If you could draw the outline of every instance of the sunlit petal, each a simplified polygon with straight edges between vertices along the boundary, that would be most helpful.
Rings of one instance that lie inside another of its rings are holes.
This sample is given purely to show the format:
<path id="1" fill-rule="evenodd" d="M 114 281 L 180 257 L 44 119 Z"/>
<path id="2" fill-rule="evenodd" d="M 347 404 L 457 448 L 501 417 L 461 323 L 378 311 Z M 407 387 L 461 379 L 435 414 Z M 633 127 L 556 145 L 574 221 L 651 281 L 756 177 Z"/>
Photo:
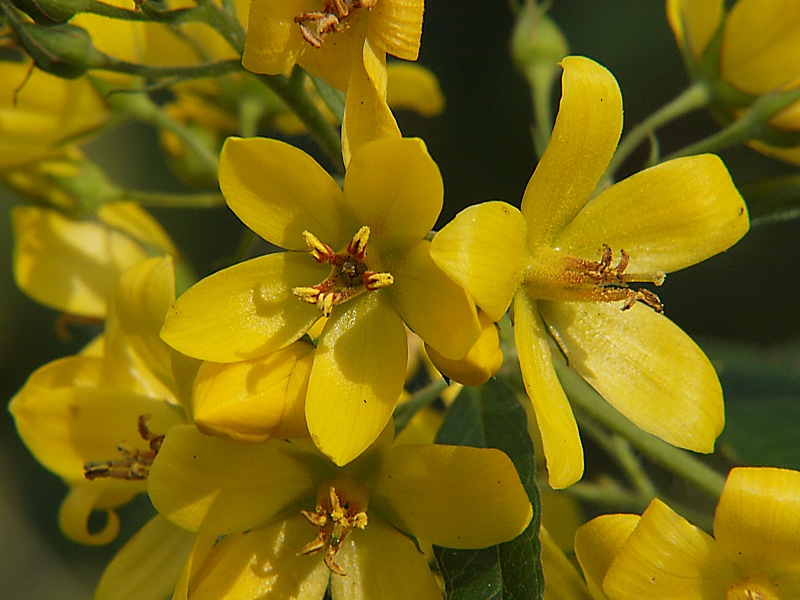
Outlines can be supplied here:
<path id="1" fill-rule="evenodd" d="M 616 80 L 605 68 L 587 58 L 572 56 L 563 59 L 562 95 L 559 111 L 549 144 L 526 188 L 521 209 L 528 227 L 528 243 L 532 250 L 559 233 L 574 217 L 589 199 L 597 186 L 616 148 L 622 128 L 622 99 Z"/>
<path id="2" fill-rule="evenodd" d="M 516 208 L 503 202 L 496 201 L 483 203 L 463 210 L 449 223 L 437 233 L 432 242 L 430 253 L 437 265 L 468 291 L 478 306 L 495 321 L 499 321 L 510 305 L 512 298 L 522 279 L 524 262 L 527 256 L 525 220 Z"/>
<path id="3" fill-rule="evenodd" d="M 700 348 L 678 327 L 664 316 L 641 304 L 634 305 L 630 310 L 621 311 L 621 303 L 554 303 L 541 301 L 539 305 L 543 317 L 573 368 L 615 408 L 642 429 L 674 445 L 700 452 L 712 452 L 716 438 L 724 427 L 724 408 L 721 388 L 714 368 Z"/>
<path id="4" fill-rule="evenodd" d="M 575 535 L 574 545 L 575 555 L 579 562 L 585 578 L 587 586 L 594 597 L 602 599 L 602 583 L 612 561 L 640 520 L 639 515 L 627 514 L 601 515 L 579 527 Z"/>
<path id="5" fill-rule="evenodd" d="M 549 337 L 539 313 L 538 303 L 532 301 L 522 289 L 516 294 L 514 302 L 514 325 L 515 341 L 524 382 L 528 395 L 532 402 L 543 445 L 551 487 L 558 489 L 566 487 L 578 481 L 583 473 L 583 449 L 573 413 L 553 366 Z"/>
<path id="6" fill-rule="evenodd" d="M 406 60 L 416 60 L 418 55 L 422 30 L 424 6 L 424 0 L 381 0 L 372 9 L 368 23 L 369 27 L 368 38 L 376 40 L 377 45 L 390 54 Z"/>
<path id="7" fill-rule="evenodd" d="M 299 29 L 293 21 L 294 17 L 304 12 L 307 2 L 303 0 L 292 0 L 277 2 L 269 0 L 259 0 L 251 3 L 243 58 L 242 63 L 245 69 L 255 73 L 278 75 L 283 73 L 293 65 L 304 43 Z"/>
<path id="8" fill-rule="evenodd" d="M 358 456 L 377 438 L 389 420 L 402 390 L 407 359 L 406 333 L 401 319 L 381 290 L 360 296 L 334 311 L 319 339 L 307 392 L 305 411 L 309 430 L 318 447 L 338 465 L 344 465 Z"/>
<path id="9" fill-rule="evenodd" d="M 293 288 L 314 285 L 325 279 L 329 269 L 315 262 L 309 255 L 284 252 L 258 257 L 217 272 L 202 280 L 180 296 L 167 315 L 161 334 L 163 340 L 179 351 L 193 357 L 215 362 L 234 362 L 262 356 L 296 341 L 319 317 L 319 309 L 314 305 L 301 302 L 292 292 Z"/>

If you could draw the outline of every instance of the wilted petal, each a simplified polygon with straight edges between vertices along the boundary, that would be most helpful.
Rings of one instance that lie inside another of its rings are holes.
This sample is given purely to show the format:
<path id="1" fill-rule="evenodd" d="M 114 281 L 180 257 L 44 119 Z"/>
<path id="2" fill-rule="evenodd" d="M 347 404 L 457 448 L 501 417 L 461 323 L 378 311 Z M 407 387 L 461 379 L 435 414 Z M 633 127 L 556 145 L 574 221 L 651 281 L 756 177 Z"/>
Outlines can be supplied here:
<path id="1" fill-rule="evenodd" d="M 407 359 L 407 337 L 402 321 L 382 290 L 367 293 L 335 309 L 319 339 L 307 392 L 305 410 L 309 431 L 318 447 L 338 465 L 344 465 L 358 456 L 376 439 L 388 422 L 402 391 Z"/>
<path id="2" fill-rule="evenodd" d="M 511 540 L 524 531 L 532 516 L 531 506 L 513 463 L 503 452 L 493 449 L 438 445 L 399 445 L 390 449 L 385 458 L 375 486 L 376 491 L 370 506 L 381 514 L 400 530 L 435 544 L 455 548 L 482 548 Z"/>
<path id="3" fill-rule="evenodd" d="M 530 299 L 523 289 L 516 294 L 514 302 L 514 325 L 515 341 L 525 387 L 533 406 L 542 440 L 548 470 L 550 486 L 556 489 L 565 488 L 579 480 L 583 473 L 583 449 L 573 413 L 554 368 L 548 333 L 539 313 L 538 303 Z"/>
<path id="4" fill-rule="evenodd" d="M 220 535 L 245 531 L 266 523 L 298 503 L 314 504 L 316 497 L 316 482 L 320 476 L 314 472 L 315 465 L 323 469 L 327 466 L 309 442 L 281 440 L 249 444 L 237 443 L 200 433 L 192 426 L 179 426 L 170 430 L 150 471 L 148 482 L 148 491 L 155 508 L 170 521 L 189 530 Z"/>
<path id="5" fill-rule="evenodd" d="M 331 575 L 320 555 L 297 556 L 298 551 L 314 538 L 315 530 L 298 510 L 295 515 L 272 523 L 244 534 L 231 536 L 220 541 L 212 551 L 206 563 L 198 567 L 197 582 L 191 589 L 191 600 L 217 600 L 221 598 L 280 598 L 310 600 L 322 600 Z"/>
<path id="6" fill-rule="evenodd" d="M 587 585 L 594 597 L 602 598 L 602 584 L 609 567 L 614 558 L 637 525 L 640 519 L 639 515 L 627 514 L 609 514 L 595 518 L 579 527 L 575 535 L 574 546 L 575 554 L 581 566 Z"/>
<path id="7" fill-rule="evenodd" d="M 589 199 L 594 191 L 615 151 L 622 128 L 622 100 L 618 85 L 612 74 L 595 62 L 584 57 L 572 56 L 563 59 L 562 96 L 558 114 L 549 144 L 526 188 L 521 207 L 528 229 L 528 244 L 532 251 L 540 245 L 548 242 L 570 222 Z"/>
<path id="8" fill-rule="evenodd" d="M 712 452 L 717 437 L 724 427 L 724 408 L 721 388 L 715 370 L 701 349 L 678 327 L 664 316 L 639 303 L 626 311 L 621 311 L 621 303 L 573 303 L 540 301 L 542 316 L 568 359 L 570 365 L 615 408 L 642 429 L 676 446 L 699 452 Z"/>
<path id="9" fill-rule="evenodd" d="M 796 572 L 800 548 L 800 472 L 775 468 L 735 468 L 730 471 L 715 514 L 714 535 L 729 559 L 753 572 L 766 571 L 776 574 Z"/>
<path id="10" fill-rule="evenodd" d="M 713 538 L 678 515 L 660 500 L 655 498 L 642 516 L 636 528 L 622 546 L 608 569 L 602 588 L 611 600 L 627 600 L 631 598 L 646 598 L 650 600 L 705 600 L 724 597 L 726 581 L 730 581 L 733 571 L 720 555 Z"/>
<path id="11" fill-rule="evenodd" d="M 736 189 L 725 166 L 717 156 L 706 154 L 676 159 L 642 171 L 616 184 L 591 201 L 556 239 L 555 246 L 567 254 L 595 260 L 600 256 L 603 244 L 608 244 L 615 253 L 623 249 L 631 256 L 627 273 L 672 272 L 697 263 L 729 248 L 745 234 L 750 226 L 744 201 Z"/>
<path id="12" fill-rule="evenodd" d="M 162 339 L 178 351 L 193 357 L 214 362 L 234 362 L 262 356 L 287 345 L 300 338 L 319 317 L 319 310 L 316 306 L 302 302 L 292 292 L 293 288 L 314 285 L 325 279 L 329 269 L 315 262 L 309 255 L 284 252 L 255 258 L 217 272 L 200 281 L 179 297 L 167 315 L 161 334 Z"/>
<path id="13" fill-rule="evenodd" d="M 302 232 L 307 230 L 337 251 L 356 233 L 344 230 L 341 216 L 342 191 L 333 179 L 310 155 L 295 147 L 282 141 L 265 138 L 228 138 L 221 152 L 219 174 L 220 187 L 231 210 L 252 230 L 266 240 L 280 247 L 293 250 L 307 250 Z"/>
<path id="14" fill-rule="evenodd" d="M 394 284 L 385 290 L 392 303 L 410 329 L 447 359 L 456 360 L 464 358 L 480 336 L 481 328 L 475 307 L 464 289 L 446 275 L 434 262 L 430 255 L 430 242 L 421 240 L 403 255 L 389 264 L 389 269 L 394 277 Z"/>
<path id="15" fill-rule="evenodd" d="M 377 517 L 370 515 L 367 527 L 363 530 L 356 529 L 349 535 L 336 557 L 336 562 L 345 571 L 346 576 L 333 576 L 331 580 L 332 597 L 338 600 L 370 600 L 374 599 L 389 600 L 440 600 L 442 595 L 424 556 L 416 547 L 413 541 Z"/>
<path id="16" fill-rule="evenodd" d="M 514 294 L 522 279 L 524 263 L 527 257 L 525 220 L 516 208 L 504 202 L 494 201 L 468 207 L 437 233 L 431 244 L 430 254 L 437 265 L 462 286 L 474 299 L 477 305 L 495 321 L 499 321 L 508 309 Z"/>
<path id="17" fill-rule="evenodd" d="M 94 595 L 94 600 L 163 600 L 173 592 L 177 580 L 195 540 L 196 535 L 174 525 L 159 515 L 153 518 L 128 541 L 106 567 Z"/>

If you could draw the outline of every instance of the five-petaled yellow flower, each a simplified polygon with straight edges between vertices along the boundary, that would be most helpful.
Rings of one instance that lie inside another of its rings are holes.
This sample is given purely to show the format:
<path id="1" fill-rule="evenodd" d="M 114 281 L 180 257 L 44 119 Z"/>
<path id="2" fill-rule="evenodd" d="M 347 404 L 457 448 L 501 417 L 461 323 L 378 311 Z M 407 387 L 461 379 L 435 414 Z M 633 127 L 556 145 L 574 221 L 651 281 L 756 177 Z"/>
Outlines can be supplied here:
<path id="1" fill-rule="evenodd" d="M 407 361 L 407 339 L 404 323 L 444 357 L 456 360 L 464 357 L 481 334 L 475 307 L 463 289 L 445 275 L 431 260 L 427 236 L 442 208 L 443 180 L 421 139 L 383 139 L 364 145 L 351 161 L 341 188 L 312 157 L 279 140 L 230 138 L 221 151 L 220 184 L 229 206 L 248 227 L 270 242 L 289 251 L 255 258 L 208 276 L 181 296 L 167 317 L 161 336 L 173 347 L 188 355 L 214 362 L 237 362 L 265 355 L 298 340 L 322 316 L 330 315 L 319 337 L 309 382 L 305 410 L 309 431 L 321 450 L 341 466 L 356 457 L 376 439 L 389 419 L 402 391 Z"/>
<path id="2" fill-rule="evenodd" d="M 175 524 L 217 541 L 213 548 L 194 555 L 190 571 L 192 579 L 182 585 L 192 600 L 230 598 L 245 600 L 267 597 L 321 599 L 330 581 L 333 598 L 441 599 L 441 592 L 414 538 L 453 548 L 481 548 L 508 541 L 523 532 L 532 518 L 531 505 L 511 460 L 499 450 L 427 444 L 392 446 L 394 427 L 390 424 L 376 442 L 360 457 L 344 467 L 336 467 L 307 440 L 275 440 L 253 444 L 239 444 L 200 434 L 191 426 L 171 429 L 151 470 L 148 489 L 156 510 Z"/>
<path id="3" fill-rule="evenodd" d="M 719 158 L 708 154 L 670 161 L 639 173 L 592 197 L 616 148 L 622 125 L 622 105 L 618 84 L 607 70 L 585 57 L 567 57 L 563 62 L 563 95 L 552 138 L 525 191 L 520 211 L 504 202 L 490 202 L 465 209 L 433 239 L 431 254 L 437 264 L 466 288 L 481 309 L 498 321 L 513 299 L 516 344 L 525 385 L 533 403 L 547 461 L 551 486 L 562 488 L 580 479 L 583 469 L 583 452 L 575 420 L 553 365 L 552 342 L 556 343 L 570 365 L 618 410 L 643 429 L 675 445 L 709 453 L 724 424 L 722 394 L 713 366 L 690 338 L 661 314 L 661 302 L 653 292 L 630 286 L 642 282 L 661 285 L 666 273 L 694 264 L 730 247 L 748 230 L 748 217 L 744 203 Z"/>
<path id="4" fill-rule="evenodd" d="M 723 0 L 667 0 L 667 14 L 677 42 L 684 52 L 695 76 L 713 78 L 714 107 L 723 115 L 733 118 L 761 95 L 798 89 L 800 83 L 800 4 L 794 0 L 737 0 L 727 12 Z M 774 115 L 769 121 L 775 141 L 767 137 L 751 144 L 757 151 L 800 165 L 800 102 L 794 102 Z"/>
<path id="5" fill-rule="evenodd" d="M 730 472 L 715 513 L 713 537 L 691 524 L 658 499 L 653 500 L 642 516 L 616 514 L 599 517 L 582 526 L 576 535 L 575 548 L 590 586 L 600 586 L 609 600 L 627 600 L 631 598 L 703 600 L 786 600 L 800 597 L 800 472 L 775 468 L 736 468 Z"/>

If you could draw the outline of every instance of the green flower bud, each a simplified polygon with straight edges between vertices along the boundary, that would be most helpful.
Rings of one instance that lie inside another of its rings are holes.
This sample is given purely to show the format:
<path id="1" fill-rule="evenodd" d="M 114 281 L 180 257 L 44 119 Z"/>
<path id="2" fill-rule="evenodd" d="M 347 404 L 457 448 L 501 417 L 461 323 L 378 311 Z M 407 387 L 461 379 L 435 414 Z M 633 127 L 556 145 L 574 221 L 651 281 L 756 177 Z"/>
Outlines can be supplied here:
<path id="1" fill-rule="evenodd" d="M 511 40 L 511 49 L 512 57 L 517 67 L 528 76 L 533 72 L 539 70 L 558 72 L 557 63 L 569 53 L 567 41 L 555 22 L 545 14 L 543 10 L 532 2 L 526 2 L 522 8 L 516 22 Z"/>
<path id="2" fill-rule="evenodd" d="M 35 62 L 37 67 L 44 71 L 60 77 L 70 79 L 82 76 L 91 68 L 103 64 L 103 57 L 94 47 L 89 33 L 82 28 L 68 24 L 45 26 L 32 23 L 19 23 L 15 30 L 21 44 Z"/>
<path id="3" fill-rule="evenodd" d="M 84 3 L 82 0 L 12 0 L 12 4 L 32 18 L 35 22 L 40 24 L 49 25 L 67 22 L 76 14 L 82 10 Z"/>

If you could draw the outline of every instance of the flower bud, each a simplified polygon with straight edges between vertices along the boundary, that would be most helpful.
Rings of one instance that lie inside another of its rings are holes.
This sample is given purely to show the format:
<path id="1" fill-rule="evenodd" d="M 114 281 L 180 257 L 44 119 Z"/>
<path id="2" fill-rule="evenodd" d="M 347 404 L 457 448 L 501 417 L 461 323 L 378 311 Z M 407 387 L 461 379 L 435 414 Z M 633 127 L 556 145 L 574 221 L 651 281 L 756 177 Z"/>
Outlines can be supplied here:
<path id="1" fill-rule="evenodd" d="M 522 8 L 516 22 L 511 40 L 511 54 L 516 65 L 530 80 L 536 72 L 559 74 L 558 62 L 569 53 L 567 41 L 555 22 L 545 14 L 543 10 L 531 2 L 526 2 Z"/>
<path id="2" fill-rule="evenodd" d="M 60 23 L 65 23 L 81 10 L 84 3 L 80 0 L 12 0 L 12 3 L 19 9 L 24 12 L 37 23 L 46 25 L 50 25 Z"/>
<path id="3" fill-rule="evenodd" d="M 64 24 L 45 26 L 32 23 L 18 23 L 14 30 L 21 44 L 35 62 L 37 67 L 46 72 L 68 79 L 76 78 L 85 74 L 88 69 L 103 64 L 102 56 L 94 47 L 90 36 L 86 30 L 70 24 Z"/>

